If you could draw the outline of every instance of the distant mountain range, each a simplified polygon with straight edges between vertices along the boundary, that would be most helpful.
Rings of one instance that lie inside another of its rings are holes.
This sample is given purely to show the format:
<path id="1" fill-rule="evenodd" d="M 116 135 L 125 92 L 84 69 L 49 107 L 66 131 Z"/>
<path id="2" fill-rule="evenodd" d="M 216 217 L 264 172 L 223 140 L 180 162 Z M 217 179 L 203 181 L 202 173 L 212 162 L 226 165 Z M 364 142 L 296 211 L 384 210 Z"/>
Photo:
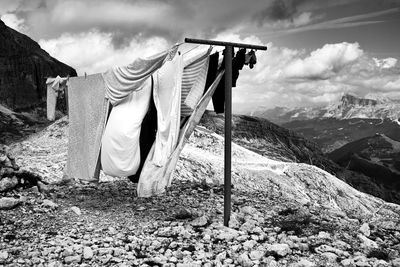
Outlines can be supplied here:
<path id="1" fill-rule="evenodd" d="M 338 103 L 320 107 L 304 107 L 296 108 L 276 107 L 272 109 L 264 109 L 260 108 L 252 111 L 250 115 L 268 119 L 274 123 L 281 124 L 293 121 L 300 121 L 314 119 L 322 119 L 333 118 L 341 120 L 346 119 L 388 119 L 399 123 L 398 119 L 400 116 L 400 100 L 393 100 L 377 94 L 370 94 L 363 98 L 358 97 L 350 94 L 345 94 Z"/>
<path id="2" fill-rule="evenodd" d="M 379 95 L 368 95 L 362 98 L 349 94 L 345 94 L 338 103 L 323 107 L 301 108 L 287 108 L 279 107 L 265 111 L 259 110 L 252 113 L 256 116 L 266 118 L 288 129 L 298 133 L 305 138 L 318 144 L 320 149 L 333 161 L 338 164 L 347 171 L 352 171 L 369 177 L 368 183 L 364 178 L 353 176 L 347 182 L 359 188 L 365 185 L 370 190 L 375 190 L 369 185 L 373 184 L 385 193 L 380 196 L 393 202 L 399 203 L 400 179 L 400 101 L 386 98 Z"/>

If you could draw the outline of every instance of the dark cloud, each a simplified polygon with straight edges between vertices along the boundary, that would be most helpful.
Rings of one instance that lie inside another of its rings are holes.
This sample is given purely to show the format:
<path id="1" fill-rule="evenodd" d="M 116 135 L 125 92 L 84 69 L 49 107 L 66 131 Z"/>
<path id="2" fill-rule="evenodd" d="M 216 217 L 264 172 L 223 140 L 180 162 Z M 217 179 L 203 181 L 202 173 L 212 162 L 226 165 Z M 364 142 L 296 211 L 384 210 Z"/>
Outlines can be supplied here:
<path id="1" fill-rule="evenodd" d="M 24 0 L 20 4 L 15 13 L 20 18 L 24 19 L 26 24 L 30 27 L 30 35 L 35 39 L 46 39 L 55 38 L 64 32 L 74 33 L 85 32 L 95 29 L 100 31 L 113 33 L 113 41 L 117 47 L 123 45 L 133 36 L 159 36 L 175 42 L 186 36 L 208 36 L 217 34 L 222 31 L 231 29 L 240 25 L 251 23 L 255 13 L 265 6 L 265 0 L 255 0 L 250 4 L 241 0 L 205 0 L 201 1 L 193 0 L 140 0 L 136 1 L 118 0 L 87 0 L 83 1 L 73 0 L 33 0 L 29 4 Z"/>
<path id="2" fill-rule="evenodd" d="M 298 7 L 302 4 L 306 2 L 305 0 L 274 0 L 272 4 L 268 6 L 256 15 L 255 18 L 258 23 L 262 24 L 265 22 L 284 20 L 292 20 L 294 16 L 298 14 Z"/>

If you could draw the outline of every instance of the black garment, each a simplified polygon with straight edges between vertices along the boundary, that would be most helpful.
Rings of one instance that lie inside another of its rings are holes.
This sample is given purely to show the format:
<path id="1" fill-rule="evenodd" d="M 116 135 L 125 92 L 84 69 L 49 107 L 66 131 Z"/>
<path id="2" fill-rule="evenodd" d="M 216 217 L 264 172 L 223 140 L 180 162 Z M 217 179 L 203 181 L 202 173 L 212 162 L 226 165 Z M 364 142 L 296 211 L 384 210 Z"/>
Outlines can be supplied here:
<path id="1" fill-rule="evenodd" d="M 127 177 L 134 183 L 138 183 L 141 172 L 147 157 L 156 138 L 157 126 L 157 109 L 156 109 L 153 97 L 153 77 L 151 76 L 152 81 L 151 88 L 151 97 L 150 101 L 149 108 L 142 122 L 139 140 L 140 150 L 140 164 L 136 174 Z"/>
<path id="2" fill-rule="evenodd" d="M 236 83 L 239 76 L 239 70 L 242 70 L 245 63 L 245 61 L 246 49 L 240 49 L 236 54 L 235 58 L 232 59 L 232 87 L 236 87 Z"/>
<path id="3" fill-rule="evenodd" d="M 250 52 L 245 55 L 245 63 L 247 66 L 248 64 L 251 70 L 257 62 L 257 58 L 256 57 L 255 52 L 256 51 L 252 50 Z"/>
<path id="4" fill-rule="evenodd" d="M 219 83 L 216 88 L 212 97 L 213 107 L 214 105 L 214 111 L 217 113 L 224 113 L 225 95 L 225 74 L 224 74 L 221 79 Z M 225 49 L 223 52 L 224 57 L 222 61 L 221 68 L 222 69 L 226 68 L 225 67 Z"/>
<path id="5" fill-rule="evenodd" d="M 225 74 L 224 74 L 213 95 L 212 98 L 215 113 L 224 113 L 225 109 Z M 245 58 L 246 50 L 244 49 L 240 49 L 236 54 L 236 55 L 232 60 L 232 87 L 236 87 L 236 83 L 239 76 L 239 72 L 243 67 L 245 63 Z M 225 68 L 225 55 L 222 62 L 221 68 Z M 225 54 L 225 50 L 224 49 L 224 54 Z"/>
<path id="6" fill-rule="evenodd" d="M 204 91 L 205 94 L 206 92 L 211 84 L 212 84 L 217 76 L 218 66 L 219 56 L 219 52 L 217 52 L 209 56 L 209 64 L 208 68 L 206 81 Z"/>

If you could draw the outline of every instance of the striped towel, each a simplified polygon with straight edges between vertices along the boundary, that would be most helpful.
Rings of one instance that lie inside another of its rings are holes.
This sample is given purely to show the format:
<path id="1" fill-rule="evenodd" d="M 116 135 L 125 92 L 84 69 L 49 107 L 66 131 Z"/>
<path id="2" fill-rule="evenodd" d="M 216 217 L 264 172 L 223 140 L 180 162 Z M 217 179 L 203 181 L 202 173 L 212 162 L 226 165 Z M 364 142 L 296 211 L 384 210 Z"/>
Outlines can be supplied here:
<path id="1" fill-rule="evenodd" d="M 184 67 L 182 79 L 181 94 L 181 116 L 190 116 L 195 106 L 201 98 L 204 92 L 204 88 L 206 80 L 209 61 L 210 50 L 192 62 L 188 65 Z"/>

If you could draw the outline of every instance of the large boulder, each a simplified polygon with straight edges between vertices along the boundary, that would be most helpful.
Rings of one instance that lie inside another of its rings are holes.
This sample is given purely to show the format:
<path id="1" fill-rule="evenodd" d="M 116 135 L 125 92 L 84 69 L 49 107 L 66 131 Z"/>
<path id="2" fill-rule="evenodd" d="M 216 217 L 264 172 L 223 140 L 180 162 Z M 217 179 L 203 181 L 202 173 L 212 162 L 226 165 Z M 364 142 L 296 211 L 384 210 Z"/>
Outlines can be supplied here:
<path id="1" fill-rule="evenodd" d="M 46 101 L 46 86 L 45 82 L 47 77 L 64 76 L 76 76 L 77 74 L 74 69 L 52 57 L 45 51 L 34 41 L 27 36 L 16 31 L 8 27 L 0 20 L 0 103 L 15 111 L 32 108 L 38 106 Z"/>

